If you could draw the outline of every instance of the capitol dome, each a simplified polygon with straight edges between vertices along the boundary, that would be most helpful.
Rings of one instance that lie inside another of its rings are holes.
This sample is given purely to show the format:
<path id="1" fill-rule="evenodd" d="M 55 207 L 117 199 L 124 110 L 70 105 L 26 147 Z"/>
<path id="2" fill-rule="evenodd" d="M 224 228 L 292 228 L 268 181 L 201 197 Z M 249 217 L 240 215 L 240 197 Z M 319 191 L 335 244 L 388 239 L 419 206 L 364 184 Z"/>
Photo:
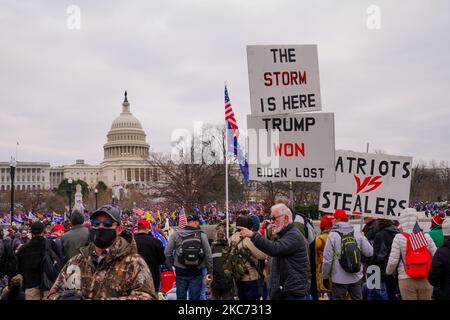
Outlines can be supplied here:
<path id="1" fill-rule="evenodd" d="M 138 119 L 131 114 L 130 109 L 130 104 L 127 98 L 127 93 L 125 90 L 125 96 L 124 101 L 122 104 L 122 112 L 113 122 L 107 136 L 107 142 L 104 146 L 104 161 L 129 160 L 135 160 L 148 159 L 149 155 L 149 145 L 146 141 L 146 135 Z"/>

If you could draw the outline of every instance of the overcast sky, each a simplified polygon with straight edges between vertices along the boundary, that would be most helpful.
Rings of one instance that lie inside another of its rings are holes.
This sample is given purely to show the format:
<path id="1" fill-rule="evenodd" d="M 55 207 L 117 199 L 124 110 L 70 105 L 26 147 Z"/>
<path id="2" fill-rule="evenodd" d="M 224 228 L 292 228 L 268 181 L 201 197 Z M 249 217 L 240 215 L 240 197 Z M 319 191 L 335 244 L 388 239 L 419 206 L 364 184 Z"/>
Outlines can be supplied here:
<path id="1" fill-rule="evenodd" d="M 224 114 L 223 85 L 227 80 L 231 101 L 240 126 L 246 129 L 246 115 L 250 113 L 246 44 L 318 44 L 318 53 L 323 111 L 335 112 L 335 148 L 365 152 L 366 143 L 370 141 L 370 149 L 382 149 L 390 154 L 413 156 L 415 160 L 450 161 L 450 82 L 449 1 L 349 1 L 251 0 L 215 1 L 211 0 L 99 1 L 28 1 L 2 0 L 0 14 L 0 161 L 9 161 L 19 140 L 18 161 L 45 161 L 54 165 L 71 164 L 81 158 L 90 164 L 99 164 L 103 159 L 103 146 L 112 121 L 120 114 L 123 92 L 127 90 L 132 113 L 141 121 L 152 151 L 169 152 L 172 131 L 181 128 L 192 130 L 194 121 L 222 123 Z M 81 11 L 81 30 L 67 28 L 68 5 L 78 5 Z M 372 30 L 367 27 L 369 5 L 377 5 L 381 11 L 380 30 Z"/>

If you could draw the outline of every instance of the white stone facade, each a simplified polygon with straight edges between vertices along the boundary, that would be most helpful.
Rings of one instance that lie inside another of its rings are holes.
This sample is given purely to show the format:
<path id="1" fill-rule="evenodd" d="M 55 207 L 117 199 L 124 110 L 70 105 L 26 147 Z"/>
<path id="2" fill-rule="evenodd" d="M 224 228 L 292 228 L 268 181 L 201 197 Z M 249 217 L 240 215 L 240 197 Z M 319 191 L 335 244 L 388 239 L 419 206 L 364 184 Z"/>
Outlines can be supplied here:
<path id="1" fill-rule="evenodd" d="M 32 162 L 17 162 L 16 166 L 14 184 L 15 190 L 35 190 L 50 189 L 50 163 Z M 11 189 L 10 172 L 10 162 L 0 162 L 0 191 L 8 191 Z"/>

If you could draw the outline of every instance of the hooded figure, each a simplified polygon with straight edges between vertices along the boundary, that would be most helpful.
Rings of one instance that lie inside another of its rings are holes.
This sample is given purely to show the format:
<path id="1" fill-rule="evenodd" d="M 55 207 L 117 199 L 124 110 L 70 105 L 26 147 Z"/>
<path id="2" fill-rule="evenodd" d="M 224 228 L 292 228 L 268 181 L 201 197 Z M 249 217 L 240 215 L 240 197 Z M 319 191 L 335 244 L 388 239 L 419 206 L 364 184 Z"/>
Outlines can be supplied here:
<path id="1" fill-rule="evenodd" d="M 413 279 L 408 276 L 405 271 L 404 264 L 406 253 L 407 237 L 402 234 L 405 233 L 411 235 L 414 227 L 418 221 L 417 211 L 412 208 L 408 208 L 401 211 L 399 219 L 400 227 L 403 233 L 400 233 L 394 237 L 390 254 L 386 269 L 386 275 L 391 275 L 396 271 L 398 272 L 399 284 L 401 295 L 403 300 L 431 300 L 432 294 L 432 288 L 427 279 Z M 430 235 L 425 233 L 425 238 L 427 242 L 427 247 L 432 257 L 436 250 L 436 246 Z"/>

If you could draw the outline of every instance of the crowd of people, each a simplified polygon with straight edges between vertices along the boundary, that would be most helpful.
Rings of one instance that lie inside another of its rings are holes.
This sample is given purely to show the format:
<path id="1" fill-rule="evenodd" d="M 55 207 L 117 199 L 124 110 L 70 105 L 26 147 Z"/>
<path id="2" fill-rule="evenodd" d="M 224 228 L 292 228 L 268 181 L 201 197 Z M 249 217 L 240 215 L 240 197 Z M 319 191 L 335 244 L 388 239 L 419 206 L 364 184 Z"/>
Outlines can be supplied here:
<path id="1" fill-rule="evenodd" d="M 280 201 L 265 213 L 261 209 L 251 210 L 240 209 L 233 211 L 231 230 L 226 230 L 226 222 L 220 212 L 194 210 L 174 216 L 159 214 L 160 218 L 146 215 L 145 210 L 133 210 L 131 214 L 123 214 L 117 207 L 106 205 L 89 214 L 73 211 L 62 224 L 37 219 L 0 231 L 0 295 L 2 300 L 79 300 L 118 299 L 155 300 L 171 299 L 186 300 L 345 300 L 377 300 L 450 299 L 450 219 L 442 212 L 433 214 L 429 231 L 425 233 L 419 228 L 417 211 L 413 208 L 402 210 L 398 221 L 365 217 L 362 232 L 356 228 L 345 211 L 337 209 L 333 215 L 323 215 L 320 222 L 320 233 L 316 232 L 313 222 L 302 214 L 291 210 L 285 201 Z M 214 230 L 214 237 L 208 236 L 204 226 L 209 223 Z M 371 281 L 379 275 L 379 281 Z"/>
<path id="2" fill-rule="evenodd" d="M 436 214 L 443 214 L 450 209 L 450 201 L 434 202 L 423 201 L 419 201 L 415 203 L 410 207 L 414 207 L 417 211 L 424 212 L 424 213 L 426 217 L 433 216 Z"/>

